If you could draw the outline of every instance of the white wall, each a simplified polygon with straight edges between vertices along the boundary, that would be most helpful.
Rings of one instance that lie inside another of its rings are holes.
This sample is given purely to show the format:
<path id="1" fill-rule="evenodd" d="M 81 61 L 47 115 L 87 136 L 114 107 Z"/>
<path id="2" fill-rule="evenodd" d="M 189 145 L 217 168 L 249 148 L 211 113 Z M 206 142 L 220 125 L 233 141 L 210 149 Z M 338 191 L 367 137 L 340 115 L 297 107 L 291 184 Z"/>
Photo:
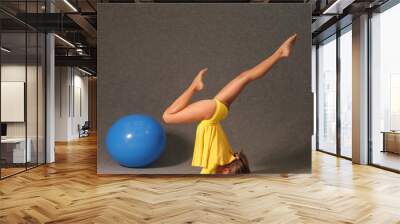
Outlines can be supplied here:
<path id="1" fill-rule="evenodd" d="M 75 72 L 74 79 L 74 84 L 73 82 L 74 88 L 74 109 L 73 107 L 72 131 L 71 133 L 74 138 L 77 138 L 79 134 L 77 127 L 79 123 L 81 126 L 86 122 L 84 121 L 88 121 L 88 77 L 86 76 L 82 76 L 82 73 L 79 72 L 77 76 Z"/>
<path id="2" fill-rule="evenodd" d="M 2 65 L 1 68 L 1 81 L 16 81 L 25 82 L 26 68 L 24 63 L 24 65 L 14 64 L 10 64 L 6 65 Z M 15 122 L 10 123 L 7 123 L 7 137 L 25 137 L 25 123 L 23 122 Z M 28 67 L 28 71 L 32 69 L 32 67 Z M 2 110 L 7 108 L 1 108 Z"/>
<path id="3" fill-rule="evenodd" d="M 69 87 L 70 81 L 69 68 L 65 67 L 56 67 L 55 70 L 55 141 L 67 141 L 69 138 L 68 134 L 69 132 L 69 122 L 68 124 L 69 116 L 69 110 L 68 112 L 69 104 Z"/>
<path id="4" fill-rule="evenodd" d="M 55 136 L 55 141 L 67 141 L 79 138 L 78 125 L 83 125 L 88 119 L 88 78 L 81 72 L 78 69 L 70 67 L 56 67 L 55 97 L 55 120 L 56 125 Z"/>
<path id="5" fill-rule="evenodd" d="M 21 108 L 25 111 L 26 109 L 27 120 L 23 122 L 7 122 L 7 138 L 24 138 L 26 134 L 31 146 L 33 162 L 36 162 L 36 158 L 39 158 L 39 163 L 44 163 L 44 148 L 45 142 L 44 136 L 45 132 L 44 127 L 45 123 L 44 116 L 44 83 L 42 70 L 43 70 L 41 66 L 37 67 L 29 64 L 26 68 L 25 64 L 18 64 L 16 63 L 12 64 L 3 64 L 1 67 L 1 82 L 12 82 L 14 81 L 26 83 L 26 108 Z M 6 110 L 10 108 L 1 108 L 1 110 Z M 37 157 L 36 153 L 40 155 Z M 1 97 L 7 97 L 6 95 Z"/>
<path id="6" fill-rule="evenodd" d="M 1 80 L 4 81 L 18 81 L 25 82 L 26 68 L 24 63 L 24 65 L 14 64 L 9 64 L 7 65 L 2 65 L 1 68 Z M 9 122 L 11 123 L 7 123 L 7 137 L 20 137 L 24 138 L 25 136 L 25 122 Z M 32 67 L 28 67 L 28 71 L 32 69 Z M 1 110 L 5 110 L 7 108 L 1 108 Z M 30 74 L 30 72 L 27 73 Z"/>
<path id="7" fill-rule="evenodd" d="M 21 65 L 22 64 L 6 64 L 1 66 L 1 81 L 6 82 L 15 81 L 22 82 L 26 82 L 25 78 L 27 73 L 28 83 L 29 87 L 36 86 L 36 66 L 29 66 L 25 67 L 25 64 Z M 36 88 L 27 88 L 27 110 L 28 128 L 28 136 L 29 138 L 29 133 L 33 133 L 34 130 L 36 135 L 36 123 L 37 117 L 36 113 L 32 113 L 32 111 L 36 111 L 37 104 L 36 100 Z M 25 137 L 25 122 L 7 122 L 7 137 Z M 1 108 L 2 110 L 6 110 L 8 108 Z M 29 131 L 30 127 L 32 127 L 32 131 Z"/>

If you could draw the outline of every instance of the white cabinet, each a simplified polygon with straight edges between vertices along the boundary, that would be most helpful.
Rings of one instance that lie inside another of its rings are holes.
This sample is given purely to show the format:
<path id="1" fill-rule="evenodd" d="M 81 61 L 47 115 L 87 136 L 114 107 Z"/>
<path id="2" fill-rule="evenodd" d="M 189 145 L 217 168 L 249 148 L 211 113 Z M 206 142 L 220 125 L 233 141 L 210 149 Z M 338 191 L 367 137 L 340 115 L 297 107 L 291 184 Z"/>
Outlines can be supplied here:
<path id="1" fill-rule="evenodd" d="M 8 139 L 3 139 L 1 140 L 1 144 L 5 144 L 10 145 L 7 147 L 12 147 L 12 162 L 15 163 L 20 163 L 31 162 L 32 158 L 32 149 L 31 151 L 32 146 L 32 142 L 30 138 L 27 139 L 27 146 L 25 151 L 25 138 L 6 138 Z"/>

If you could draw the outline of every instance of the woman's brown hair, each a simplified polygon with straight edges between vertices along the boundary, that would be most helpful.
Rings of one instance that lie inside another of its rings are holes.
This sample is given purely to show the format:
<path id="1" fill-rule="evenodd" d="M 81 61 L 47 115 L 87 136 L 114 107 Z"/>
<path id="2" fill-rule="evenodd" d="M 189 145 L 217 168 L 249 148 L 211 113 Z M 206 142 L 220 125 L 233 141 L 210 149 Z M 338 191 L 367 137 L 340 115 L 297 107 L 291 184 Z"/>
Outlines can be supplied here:
<path id="1" fill-rule="evenodd" d="M 250 173 L 250 170 L 248 160 L 246 155 L 242 152 L 239 152 L 234 154 L 235 158 L 235 160 L 228 164 L 222 166 L 218 166 L 216 172 L 218 174 L 243 174 Z"/>

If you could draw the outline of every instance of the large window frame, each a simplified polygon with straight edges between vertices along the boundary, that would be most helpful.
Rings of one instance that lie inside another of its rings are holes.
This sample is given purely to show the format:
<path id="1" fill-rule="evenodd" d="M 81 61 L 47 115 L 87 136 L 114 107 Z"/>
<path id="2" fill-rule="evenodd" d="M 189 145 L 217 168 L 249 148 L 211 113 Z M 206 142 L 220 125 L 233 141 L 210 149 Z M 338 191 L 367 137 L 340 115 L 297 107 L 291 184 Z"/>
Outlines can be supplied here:
<path id="1" fill-rule="evenodd" d="M 336 64 L 337 58 L 336 54 L 337 50 L 337 41 L 336 34 L 334 34 L 322 41 L 317 46 L 317 54 L 316 58 L 318 67 L 317 72 L 317 110 L 318 119 L 317 126 L 318 133 L 317 134 L 317 149 L 333 155 L 337 150 L 337 118 L 336 120 L 337 112 L 336 110 L 337 106 L 337 66 Z M 334 99 L 328 99 L 332 97 L 333 95 Z M 333 51 L 335 54 L 332 58 Z M 331 131 L 332 127 L 335 130 Z M 323 73 L 320 72 L 324 69 Z M 332 94 L 332 90 L 335 92 Z M 328 109 L 333 107 L 333 109 Z M 333 69 L 333 72 L 330 70 Z M 324 89 L 324 91 L 320 90 Z M 330 104 L 334 103 L 334 105 Z"/>
<path id="2" fill-rule="evenodd" d="M 340 30 L 340 41 L 338 53 L 338 66 L 339 72 L 338 88 L 339 102 L 340 104 L 337 111 L 338 115 L 339 128 L 340 140 L 339 145 L 340 155 L 345 158 L 352 159 L 352 76 L 353 78 L 352 71 L 352 23 Z M 350 110 L 346 110 L 349 104 L 350 104 Z M 351 48 L 345 51 L 346 47 L 350 47 Z M 349 140 L 346 136 L 350 136 L 350 142 Z M 346 93 L 349 96 L 351 97 L 346 97 Z M 350 44 L 347 42 L 344 41 L 350 41 Z M 349 121 L 350 125 L 347 125 Z M 348 61 L 345 60 L 347 57 Z M 347 39 L 350 37 L 350 40 Z"/>
<path id="3" fill-rule="evenodd" d="M 388 10 L 400 3 L 400 2 L 396 0 L 394 1 L 389 1 L 382 5 L 372 10 L 368 11 L 368 30 L 367 34 L 368 42 L 368 97 L 368 126 L 367 124 L 368 132 L 368 165 L 370 165 L 382 169 L 397 173 L 400 173 L 400 169 L 396 169 L 376 163 L 374 163 L 373 156 L 374 152 L 374 148 L 373 139 L 374 139 L 373 132 L 373 91 L 373 69 L 372 65 L 373 51 L 373 46 L 372 21 L 374 13 L 383 13 Z"/>
<path id="4" fill-rule="evenodd" d="M 341 88 L 340 90 L 341 82 L 341 69 L 340 62 L 341 58 L 340 49 L 341 36 L 348 32 L 352 32 L 352 27 L 351 29 L 352 24 L 350 24 L 337 31 L 330 36 L 320 41 L 316 46 L 316 124 L 317 122 L 316 129 L 316 150 L 318 151 L 349 160 L 353 158 L 342 155 L 341 148 L 341 117 L 340 119 L 341 111 L 341 107 L 340 109 L 341 101 Z M 330 152 L 320 147 L 319 138 L 320 134 L 319 125 L 319 119 L 320 121 L 319 115 L 320 107 L 319 109 L 320 97 L 320 80 L 319 57 L 319 48 L 322 43 L 328 41 L 336 41 L 336 149 L 335 153 Z"/>

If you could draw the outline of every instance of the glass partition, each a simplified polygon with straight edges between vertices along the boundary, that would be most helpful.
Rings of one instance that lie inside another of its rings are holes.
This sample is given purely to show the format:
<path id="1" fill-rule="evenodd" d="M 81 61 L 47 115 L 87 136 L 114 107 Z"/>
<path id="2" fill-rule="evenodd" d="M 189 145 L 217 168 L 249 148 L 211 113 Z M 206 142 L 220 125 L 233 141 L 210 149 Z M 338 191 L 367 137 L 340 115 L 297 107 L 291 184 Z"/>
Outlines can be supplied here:
<path id="1" fill-rule="evenodd" d="M 27 77 L 26 86 L 27 95 L 26 102 L 27 124 L 27 150 L 31 152 L 30 155 L 30 159 L 27 164 L 28 169 L 37 165 L 38 151 L 38 143 L 37 139 L 38 125 L 38 115 L 37 111 L 38 99 L 37 101 L 38 95 L 37 81 L 38 79 L 38 50 L 37 48 L 38 36 L 36 32 L 31 32 L 31 31 L 27 33 Z"/>
<path id="2" fill-rule="evenodd" d="M 0 147 L 0 177 L 1 179 L 37 166 L 37 165 L 45 163 L 45 63 L 46 57 L 45 46 L 46 42 L 45 35 L 30 25 L 15 18 L 12 14 L 19 13 L 38 13 L 43 12 L 44 1 L 1 1 L 0 7 L 15 11 L 8 13 L 0 12 L 0 45 L 1 49 L 0 66 L 0 83 L 1 96 L 0 99 L 1 142 Z"/>
<path id="3" fill-rule="evenodd" d="M 45 101 L 46 97 L 45 96 L 46 91 L 45 90 L 46 86 L 45 81 L 46 81 L 45 77 L 46 54 L 45 47 L 46 43 L 45 34 L 41 33 L 38 33 L 38 62 L 37 67 L 38 71 L 37 78 L 37 103 L 38 101 L 37 110 L 37 147 L 38 151 L 37 160 L 38 164 L 44 164 L 46 159 L 45 150 L 46 145 L 45 144 L 45 105 L 46 107 Z"/>
<path id="4" fill-rule="evenodd" d="M 1 125 L 2 129 L 1 144 L 1 154 L 2 168 L 1 172 L 2 178 L 26 170 L 26 162 L 31 162 L 31 152 L 29 147 L 27 151 L 26 138 L 27 129 L 26 120 L 26 79 L 27 71 L 26 60 L 27 56 L 26 47 L 26 32 L 17 32 L 13 33 L 1 33 L 1 40 L 1 82 Z"/>

